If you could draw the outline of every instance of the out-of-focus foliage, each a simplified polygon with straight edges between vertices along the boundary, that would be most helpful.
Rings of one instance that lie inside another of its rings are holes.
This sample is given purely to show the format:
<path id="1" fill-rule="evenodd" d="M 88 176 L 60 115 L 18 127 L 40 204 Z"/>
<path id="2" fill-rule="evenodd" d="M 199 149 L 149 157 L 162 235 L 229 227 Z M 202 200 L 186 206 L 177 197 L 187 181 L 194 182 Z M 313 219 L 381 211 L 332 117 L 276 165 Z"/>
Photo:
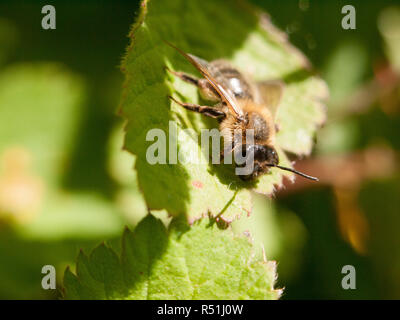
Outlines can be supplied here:
<path id="1" fill-rule="evenodd" d="M 277 205 L 294 211 L 299 216 L 307 231 L 307 240 L 303 249 L 303 258 L 306 262 L 296 278 L 287 285 L 287 298 L 400 298 L 400 291 L 398 285 L 400 277 L 398 265 L 398 245 L 400 237 L 393 229 L 398 225 L 399 213 L 398 192 L 399 170 L 398 166 L 400 93 L 398 61 L 400 40 L 399 35 L 399 8 L 394 1 L 367 1 L 355 5 L 357 17 L 357 30 L 343 30 L 340 25 L 342 16 L 341 9 L 348 2 L 340 1 L 331 2 L 289 1 L 278 10 L 269 0 L 261 4 L 269 9 L 277 24 L 286 25 L 292 41 L 300 46 L 315 63 L 328 84 L 331 94 L 328 106 L 328 123 L 318 134 L 316 151 L 313 158 L 303 162 L 299 168 L 312 171 L 326 186 L 325 190 L 308 189 L 307 184 L 291 187 L 280 197 Z M 355 265 L 357 273 L 357 290 L 346 290 L 341 289 L 341 268 L 347 264 Z"/>
<path id="2" fill-rule="evenodd" d="M 387 57 L 390 62 L 392 67 L 398 72 L 400 72 L 400 7 L 393 6 L 384 9 L 380 14 L 378 20 L 378 27 L 381 34 L 384 40 L 384 47 Z"/>
<path id="3" fill-rule="evenodd" d="M 0 289 L 0 298 L 36 298 L 55 297 L 59 292 L 41 290 L 42 266 L 49 264 L 54 265 L 59 272 L 56 277 L 59 282 L 67 264 L 73 264 L 79 248 L 90 246 L 99 241 L 112 238 L 119 235 L 124 225 L 135 223 L 147 213 L 135 182 L 135 174 L 124 166 L 126 179 L 122 182 L 115 173 L 115 163 L 127 153 L 122 151 L 122 126 L 113 115 L 119 96 L 120 77 L 116 66 L 119 60 L 118 54 L 123 50 L 125 44 L 123 38 L 113 54 L 104 49 L 102 57 L 115 56 L 113 65 L 91 69 L 91 59 L 84 59 L 77 65 L 73 63 L 79 37 L 68 50 L 54 53 L 54 57 L 44 58 L 56 41 L 61 47 L 69 36 L 54 39 L 43 45 L 43 51 L 29 45 L 29 41 L 20 42 L 20 36 L 32 31 L 29 40 L 37 39 L 39 43 L 50 34 L 28 27 L 31 23 L 36 23 L 31 16 L 33 9 L 40 13 L 40 7 L 33 5 L 24 7 L 1 5 L 1 20 L 0 75 Z M 17 18 L 22 12 L 27 20 L 23 24 Z M 25 61 L 20 51 L 26 51 L 30 61 Z M 90 57 L 90 53 L 79 52 L 80 57 Z M 104 75 L 101 81 L 97 80 L 99 69 Z M 69 59 L 60 58 L 68 51 Z M 98 15 L 107 10 L 99 7 Z M 64 32 L 61 24 L 56 32 Z M 129 197 L 121 196 L 129 190 Z M 92 48 L 98 47 L 96 43 L 91 43 Z M 133 200 L 134 206 L 126 205 Z M 121 35 L 127 30 L 121 28 Z M 71 69 L 85 71 L 80 73 Z M 113 122 L 105 119 L 115 118 Z M 98 19 L 98 26 L 102 25 Z"/>
<path id="4" fill-rule="evenodd" d="M 4 17 L 0 17 L 0 65 L 2 65 L 7 58 L 15 47 L 18 41 L 18 35 L 16 26 L 9 20 Z"/>

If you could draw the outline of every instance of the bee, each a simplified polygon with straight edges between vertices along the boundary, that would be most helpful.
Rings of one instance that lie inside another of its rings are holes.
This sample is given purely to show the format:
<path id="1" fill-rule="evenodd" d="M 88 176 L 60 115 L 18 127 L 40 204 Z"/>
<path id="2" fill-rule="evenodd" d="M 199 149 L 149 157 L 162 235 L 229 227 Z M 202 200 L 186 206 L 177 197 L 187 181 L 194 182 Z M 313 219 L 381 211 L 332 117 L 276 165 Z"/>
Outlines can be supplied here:
<path id="1" fill-rule="evenodd" d="M 169 95 L 169 98 L 186 109 L 219 120 L 219 129 L 228 147 L 221 152 L 221 159 L 226 153 L 239 152 L 246 159 L 251 155 L 255 164 L 251 173 L 239 176 L 243 180 L 253 180 L 265 173 L 272 167 L 292 172 L 305 178 L 318 181 L 318 179 L 288 167 L 280 166 L 278 154 L 274 146 L 277 127 L 275 123 L 275 115 L 280 102 L 284 87 L 284 83 L 278 80 L 258 82 L 254 82 L 234 67 L 228 61 L 220 59 L 208 62 L 191 54 L 184 52 L 168 42 L 167 43 L 185 57 L 205 78 L 196 78 L 186 73 L 167 70 L 184 81 L 198 87 L 202 99 L 215 103 L 211 106 L 205 106 L 178 101 Z M 253 129 L 253 143 L 246 143 L 245 135 L 248 129 Z"/>

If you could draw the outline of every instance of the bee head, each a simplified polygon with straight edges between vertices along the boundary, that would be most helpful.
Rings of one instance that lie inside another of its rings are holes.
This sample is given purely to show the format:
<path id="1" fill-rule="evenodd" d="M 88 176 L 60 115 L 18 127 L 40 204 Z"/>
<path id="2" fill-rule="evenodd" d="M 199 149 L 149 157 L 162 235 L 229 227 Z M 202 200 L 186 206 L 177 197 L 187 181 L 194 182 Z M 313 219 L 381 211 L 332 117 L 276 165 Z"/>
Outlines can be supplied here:
<path id="1" fill-rule="evenodd" d="M 275 148 L 265 145 L 256 144 L 254 145 L 242 145 L 242 156 L 246 159 L 246 163 L 248 163 L 249 157 L 253 157 L 254 161 L 254 169 L 250 174 L 246 175 L 242 175 L 239 177 L 243 180 L 251 180 L 262 174 L 266 172 L 270 166 L 276 166 L 279 162 L 279 158 Z"/>
<path id="2" fill-rule="evenodd" d="M 242 156 L 246 159 L 246 163 L 253 157 L 254 162 L 254 166 L 253 170 L 250 174 L 244 175 L 240 175 L 241 180 L 252 180 L 265 173 L 269 170 L 269 167 L 274 167 L 278 168 L 282 170 L 289 171 L 301 176 L 310 180 L 318 181 L 318 178 L 305 174 L 296 170 L 292 168 L 284 167 L 279 165 L 279 159 L 278 155 L 276 151 L 272 146 L 264 145 L 242 145 Z"/>
<path id="3" fill-rule="evenodd" d="M 254 156 L 257 161 L 271 165 L 278 165 L 279 161 L 279 159 L 278 155 L 274 147 L 263 145 L 254 145 L 258 148 L 255 149 L 255 154 Z"/>

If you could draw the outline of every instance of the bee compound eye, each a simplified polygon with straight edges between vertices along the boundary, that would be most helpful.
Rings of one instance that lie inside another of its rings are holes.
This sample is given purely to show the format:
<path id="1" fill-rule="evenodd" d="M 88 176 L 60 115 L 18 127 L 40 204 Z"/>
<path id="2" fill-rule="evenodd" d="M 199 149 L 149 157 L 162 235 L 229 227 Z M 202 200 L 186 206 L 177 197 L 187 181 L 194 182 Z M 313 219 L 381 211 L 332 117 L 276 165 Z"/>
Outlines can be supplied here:
<path id="1" fill-rule="evenodd" d="M 280 163 L 279 162 L 279 157 L 277 152 L 275 152 L 277 151 L 273 149 L 273 162 L 276 164 Z"/>

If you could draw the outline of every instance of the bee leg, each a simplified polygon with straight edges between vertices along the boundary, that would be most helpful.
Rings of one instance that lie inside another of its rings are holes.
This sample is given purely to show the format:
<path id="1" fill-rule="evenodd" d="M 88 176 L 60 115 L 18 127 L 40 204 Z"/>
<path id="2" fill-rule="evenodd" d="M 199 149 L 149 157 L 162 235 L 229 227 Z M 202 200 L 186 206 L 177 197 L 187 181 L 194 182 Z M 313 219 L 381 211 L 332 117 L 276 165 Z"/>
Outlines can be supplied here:
<path id="1" fill-rule="evenodd" d="M 235 144 L 235 142 L 232 142 L 232 145 L 230 145 L 226 147 L 222 150 L 221 149 L 220 156 L 220 160 L 222 163 L 223 159 L 224 161 L 225 155 L 230 155 L 228 154 L 234 153 L 238 150 L 235 150 L 241 145 L 239 144 Z"/>
<path id="2" fill-rule="evenodd" d="M 229 155 L 232 151 L 234 149 L 224 149 L 220 151 L 220 162 L 222 163 L 224 161 L 225 155 Z"/>
<path id="3" fill-rule="evenodd" d="M 206 79 L 199 79 L 187 74 L 183 72 L 179 72 L 171 70 L 170 69 L 166 67 L 166 70 L 174 75 L 178 77 L 182 80 L 193 85 L 197 86 L 200 92 L 202 98 L 206 100 L 211 101 L 217 102 L 221 100 L 221 99 L 218 93 Z"/>
<path id="4" fill-rule="evenodd" d="M 201 97 L 206 100 L 214 102 L 218 102 L 221 101 L 221 98 L 218 93 L 212 85 L 205 79 L 199 79 L 198 82 L 198 86 Z"/>
<path id="5" fill-rule="evenodd" d="M 166 70 L 174 75 L 178 77 L 182 80 L 189 83 L 194 85 L 199 86 L 199 79 L 192 77 L 192 76 L 182 72 L 173 71 L 166 67 Z"/>
<path id="6" fill-rule="evenodd" d="M 171 100 L 185 108 L 185 109 L 203 114 L 209 117 L 216 118 L 222 118 L 226 117 L 226 113 L 214 107 L 206 106 L 202 106 L 190 103 L 185 103 L 175 100 L 172 96 L 168 96 Z"/>

